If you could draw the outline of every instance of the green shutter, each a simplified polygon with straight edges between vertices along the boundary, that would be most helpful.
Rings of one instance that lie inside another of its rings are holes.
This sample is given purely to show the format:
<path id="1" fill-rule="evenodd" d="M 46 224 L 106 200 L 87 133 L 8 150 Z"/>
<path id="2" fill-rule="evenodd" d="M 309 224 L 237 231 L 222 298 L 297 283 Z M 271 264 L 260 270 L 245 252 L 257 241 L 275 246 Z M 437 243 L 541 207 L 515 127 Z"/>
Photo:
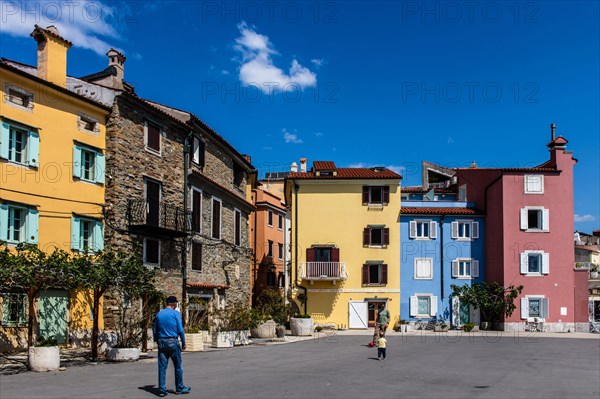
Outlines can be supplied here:
<path id="1" fill-rule="evenodd" d="M 2 241 L 6 242 L 8 237 L 8 205 L 6 204 L 0 204 L 0 241 Z"/>
<path id="2" fill-rule="evenodd" d="M 72 218 L 71 229 L 71 249 L 73 250 L 77 250 L 77 252 L 80 248 L 80 218 L 78 217 L 74 217 Z"/>
<path id="3" fill-rule="evenodd" d="M 75 145 L 73 149 L 73 175 L 74 177 L 81 178 L 81 147 Z"/>
<path id="4" fill-rule="evenodd" d="M 39 219 L 39 212 L 34 209 L 28 209 L 28 212 L 26 222 L 26 239 L 27 243 L 34 244 L 38 243 Z"/>
<path id="5" fill-rule="evenodd" d="M 104 248 L 103 226 L 103 225 L 104 224 L 100 221 L 101 222 L 95 222 L 93 235 L 93 239 L 94 249 L 97 251 L 102 251 Z"/>
<path id="6" fill-rule="evenodd" d="M 39 142 L 40 140 L 38 132 L 29 131 L 29 134 L 27 144 L 27 152 L 28 162 L 29 166 L 38 167 L 39 165 Z"/>
<path id="7" fill-rule="evenodd" d="M 95 181 L 99 183 L 104 183 L 105 181 L 105 159 L 104 155 L 98 152 L 96 153 L 95 166 Z"/>
<path id="8" fill-rule="evenodd" d="M 3 122 L 0 127 L 0 158 L 7 159 L 8 159 L 9 149 L 9 131 L 10 127 L 7 122 Z"/>

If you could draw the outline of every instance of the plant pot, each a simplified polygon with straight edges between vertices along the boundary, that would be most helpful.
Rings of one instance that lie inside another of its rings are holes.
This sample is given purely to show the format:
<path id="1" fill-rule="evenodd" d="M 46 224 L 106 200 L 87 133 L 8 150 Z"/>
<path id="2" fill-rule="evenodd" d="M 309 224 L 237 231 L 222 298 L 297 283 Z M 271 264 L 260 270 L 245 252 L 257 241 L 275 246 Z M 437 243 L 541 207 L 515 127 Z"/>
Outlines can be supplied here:
<path id="1" fill-rule="evenodd" d="M 29 370 L 38 372 L 47 371 L 52 371 L 57 370 L 60 366 L 60 354 L 58 346 L 53 346 L 49 347 L 30 347 L 28 355 Z"/>
<path id="2" fill-rule="evenodd" d="M 449 328 L 450 327 L 435 326 L 434 328 L 434 332 L 448 332 Z"/>
<path id="3" fill-rule="evenodd" d="M 204 343 L 203 334 L 204 333 L 201 332 L 197 333 L 190 333 L 185 335 L 186 339 L 186 351 L 203 351 L 204 349 Z"/>
<path id="4" fill-rule="evenodd" d="M 231 333 L 233 333 L 234 341 L 234 346 L 247 345 L 250 343 L 250 330 L 238 330 Z"/>
<path id="5" fill-rule="evenodd" d="M 140 350 L 137 348 L 109 348 L 106 353 L 107 360 L 115 362 L 124 362 L 135 361 L 139 360 L 140 356 Z"/>
<path id="6" fill-rule="evenodd" d="M 590 278 L 594 279 L 598 279 L 599 275 L 599 272 L 597 271 L 591 271 L 590 274 Z"/>
<path id="7" fill-rule="evenodd" d="M 491 323 L 489 322 L 480 322 L 480 330 L 490 330 L 491 328 Z"/>
<path id="8" fill-rule="evenodd" d="M 314 329 L 314 326 L 312 318 L 290 318 L 290 324 L 291 334 L 295 336 L 311 336 Z"/>
<path id="9" fill-rule="evenodd" d="M 212 342 L 212 338 L 210 332 L 207 330 L 203 330 L 201 331 L 203 340 L 204 343 L 210 343 Z"/>
<path id="10" fill-rule="evenodd" d="M 286 329 L 284 325 L 278 325 L 276 328 L 276 334 L 277 338 L 283 338 L 285 337 Z"/>
<path id="11" fill-rule="evenodd" d="M 252 329 L 251 328 L 250 333 L 253 338 L 274 338 L 276 333 L 276 324 L 273 320 L 269 320 Z"/>
<path id="12" fill-rule="evenodd" d="M 217 348 L 229 348 L 234 346 L 234 336 L 233 331 L 219 331 L 213 333 L 212 342 L 212 347 Z"/>

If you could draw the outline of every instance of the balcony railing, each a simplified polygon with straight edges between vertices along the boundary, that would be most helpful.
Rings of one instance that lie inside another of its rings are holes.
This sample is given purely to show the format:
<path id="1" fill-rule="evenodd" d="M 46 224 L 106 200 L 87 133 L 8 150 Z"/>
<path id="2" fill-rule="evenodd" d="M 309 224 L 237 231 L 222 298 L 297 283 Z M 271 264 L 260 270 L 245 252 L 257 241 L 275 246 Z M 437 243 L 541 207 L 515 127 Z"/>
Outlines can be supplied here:
<path id="1" fill-rule="evenodd" d="M 142 232 L 147 234 L 172 237 L 177 236 L 181 237 L 185 235 L 185 231 L 191 231 L 192 211 L 184 211 L 182 207 L 177 207 L 170 203 L 142 199 L 140 200 L 128 200 L 127 216 L 130 230 Z"/>
<path id="2" fill-rule="evenodd" d="M 348 276 L 347 274 L 345 262 L 306 262 L 301 264 L 301 278 L 305 280 L 316 281 L 331 281 L 346 280 Z"/>

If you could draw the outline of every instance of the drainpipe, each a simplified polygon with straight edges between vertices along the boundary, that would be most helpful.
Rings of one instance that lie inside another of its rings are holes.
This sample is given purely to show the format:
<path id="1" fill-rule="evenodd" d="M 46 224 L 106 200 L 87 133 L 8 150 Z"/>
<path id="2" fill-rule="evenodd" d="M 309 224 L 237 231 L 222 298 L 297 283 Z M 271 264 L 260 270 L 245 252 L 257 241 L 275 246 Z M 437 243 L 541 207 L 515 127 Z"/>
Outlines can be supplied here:
<path id="1" fill-rule="evenodd" d="M 442 305 L 444 302 L 445 293 L 444 286 L 444 275 L 443 271 L 444 259 L 444 238 L 443 231 L 444 215 L 441 215 L 440 220 L 439 234 L 440 240 L 440 266 L 441 288 L 441 293 Z"/>
<path id="2" fill-rule="evenodd" d="M 298 195 L 299 187 L 294 181 L 294 192 L 295 200 L 294 202 L 296 206 L 294 218 L 295 219 L 294 228 L 294 233 L 295 237 L 294 241 L 295 261 L 295 285 L 299 288 L 303 289 L 305 298 L 304 307 L 304 314 L 307 314 L 307 305 L 308 303 L 307 288 L 302 286 L 298 283 L 298 207 Z"/>
<path id="3" fill-rule="evenodd" d="M 253 244 L 253 270 L 252 303 L 254 307 L 256 297 L 257 271 L 257 211 L 255 211 L 253 220 L 254 222 L 254 230 L 253 237 L 254 235 Z M 254 194 L 254 202 L 256 205 L 257 197 L 257 190 Z"/>
<path id="4" fill-rule="evenodd" d="M 183 306 L 181 310 L 182 323 L 185 327 L 187 320 L 186 314 L 187 302 L 187 227 L 188 197 L 189 193 L 188 182 L 189 154 L 189 141 L 192 136 L 193 138 L 193 129 L 187 136 L 184 141 L 183 152 L 184 180 L 183 195 L 184 193 L 184 221 L 183 226 L 184 240 L 182 248 L 182 295 L 181 302 Z"/>

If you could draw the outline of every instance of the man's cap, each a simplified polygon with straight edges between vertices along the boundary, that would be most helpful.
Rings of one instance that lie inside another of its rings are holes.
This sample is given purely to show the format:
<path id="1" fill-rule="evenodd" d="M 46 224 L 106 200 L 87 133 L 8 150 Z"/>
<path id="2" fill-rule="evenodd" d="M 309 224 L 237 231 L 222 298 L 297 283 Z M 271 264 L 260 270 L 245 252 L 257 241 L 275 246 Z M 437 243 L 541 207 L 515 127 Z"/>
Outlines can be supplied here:
<path id="1" fill-rule="evenodd" d="M 167 304 L 176 303 L 178 302 L 177 298 L 174 296 L 169 296 L 167 299 Z"/>

